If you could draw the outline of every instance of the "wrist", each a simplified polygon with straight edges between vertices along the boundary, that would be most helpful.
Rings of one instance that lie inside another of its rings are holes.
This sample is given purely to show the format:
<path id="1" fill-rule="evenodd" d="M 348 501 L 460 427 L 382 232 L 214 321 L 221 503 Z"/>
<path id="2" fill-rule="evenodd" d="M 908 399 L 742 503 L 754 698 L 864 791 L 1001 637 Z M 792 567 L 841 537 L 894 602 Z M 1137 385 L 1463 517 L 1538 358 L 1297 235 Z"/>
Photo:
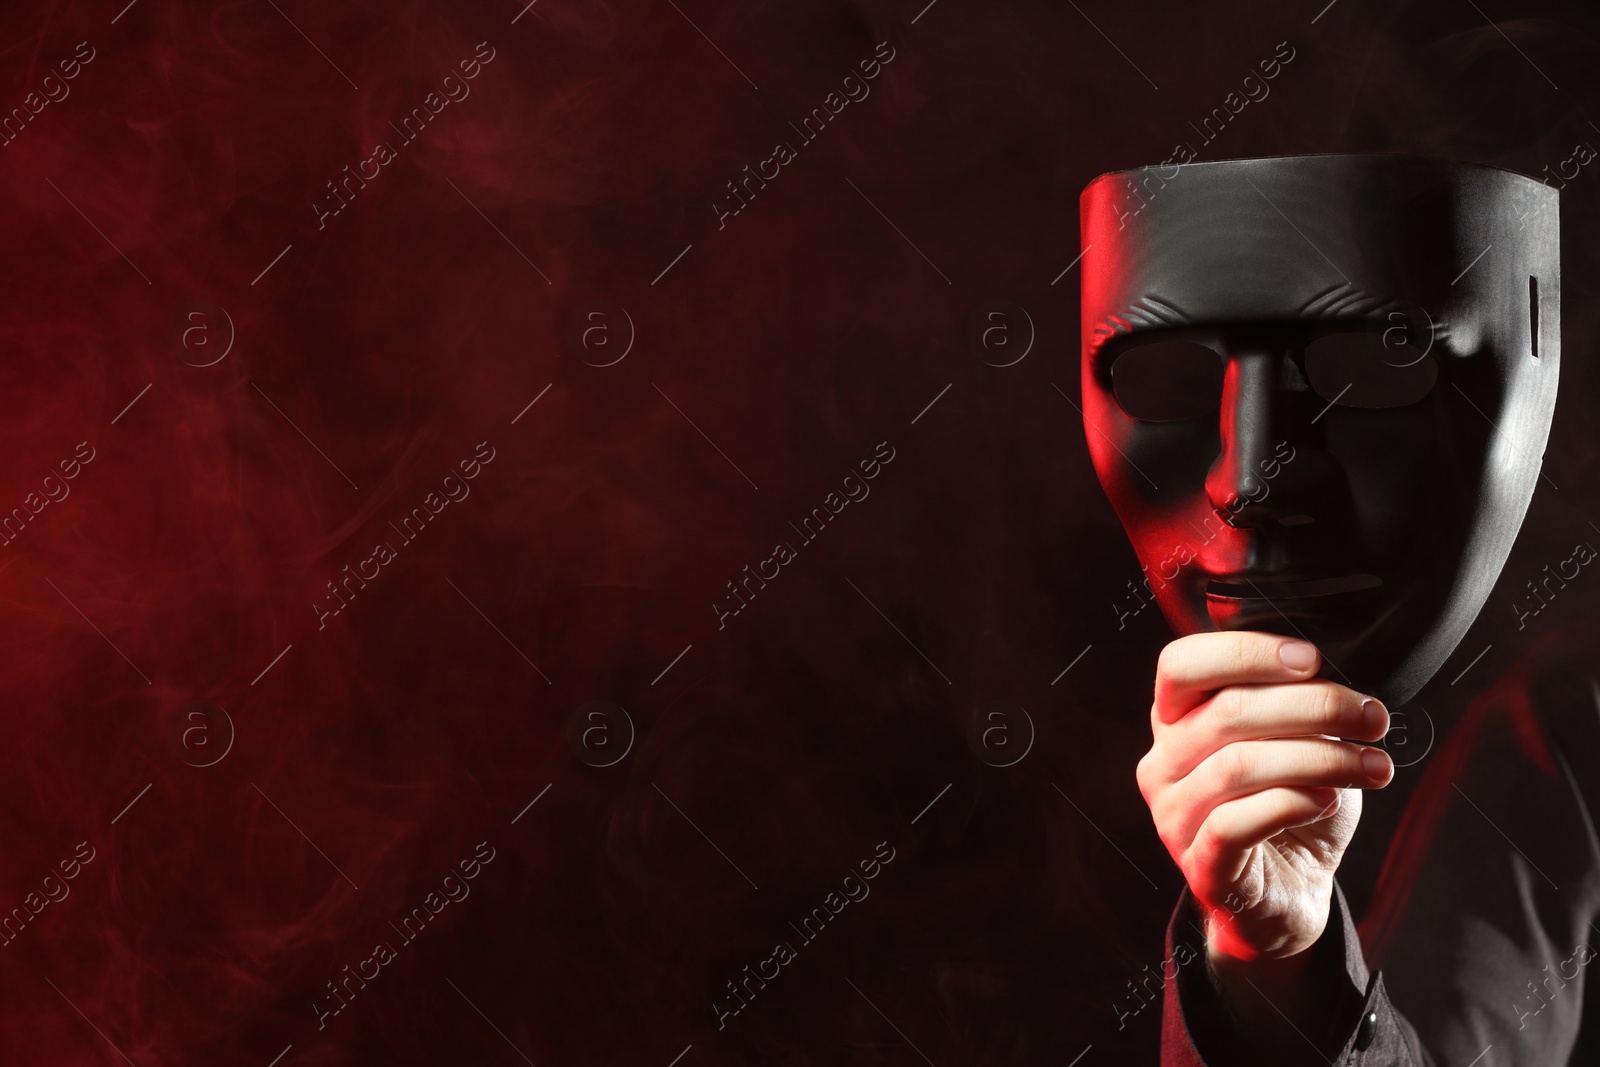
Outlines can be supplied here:
<path id="1" fill-rule="evenodd" d="M 1218 984 L 1231 995 L 1238 995 L 1252 987 L 1263 996 L 1270 992 L 1275 1002 L 1281 996 L 1294 1001 L 1300 999 L 1298 995 L 1312 966 L 1313 954 L 1310 947 L 1285 956 L 1268 956 L 1263 954 L 1241 955 L 1226 944 L 1207 938 L 1207 965 Z"/>
<path id="2" fill-rule="evenodd" d="M 1322 1031 L 1330 1007 L 1316 949 L 1318 939 L 1294 951 L 1282 952 L 1282 946 L 1264 950 L 1241 941 L 1226 916 L 1210 916 L 1206 924 L 1206 966 L 1209 983 L 1244 1031 L 1254 1034 L 1262 1047 L 1282 1054 L 1284 1063 L 1297 1062 L 1308 1033 Z"/>

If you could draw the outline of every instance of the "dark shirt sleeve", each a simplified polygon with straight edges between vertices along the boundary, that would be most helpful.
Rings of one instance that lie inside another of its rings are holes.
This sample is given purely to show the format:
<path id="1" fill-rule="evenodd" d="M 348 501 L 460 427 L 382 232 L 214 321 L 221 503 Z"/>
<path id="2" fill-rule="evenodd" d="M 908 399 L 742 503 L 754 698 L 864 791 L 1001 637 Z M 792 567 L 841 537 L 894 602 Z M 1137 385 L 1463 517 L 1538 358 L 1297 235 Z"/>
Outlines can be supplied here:
<path id="1" fill-rule="evenodd" d="M 1305 1062 L 1350 1067 L 1435 1067 L 1435 1062 L 1422 1047 L 1412 1026 L 1393 1007 L 1385 990 L 1381 971 L 1369 972 L 1349 908 L 1336 879 L 1328 926 L 1313 948 L 1309 979 L 1329 992 L 1326 1032 L 1305 1034 Z M 1164 983 L 1161 1067 L 1251 1067 L 1269 1062 L 1231 1012 L 1208 968 L 1202 911 L 1186 886 L 1181 895 L 1166 932 L 1166 957 L 1177 965 L 1175 977 Z"/>

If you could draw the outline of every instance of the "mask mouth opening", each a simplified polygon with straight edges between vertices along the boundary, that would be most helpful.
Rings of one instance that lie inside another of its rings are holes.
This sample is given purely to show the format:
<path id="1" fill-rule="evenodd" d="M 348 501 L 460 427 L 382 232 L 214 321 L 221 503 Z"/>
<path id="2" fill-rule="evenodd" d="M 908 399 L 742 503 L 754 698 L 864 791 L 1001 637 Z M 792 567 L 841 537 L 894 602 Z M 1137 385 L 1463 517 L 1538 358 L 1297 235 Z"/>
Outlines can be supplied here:
<path id="1" fill-rule="evenodd" d="M 1237 580 L 1209 580 L 1206 585 L 1207 600 L 1237 601 L 1246 600 L 1301 600 L 1372 591 L 1381 587 L 1384 583 L 1378 576 L 1367 573 L 1353 573 L 1345 575 L 1304 579 L 1276 579 L 1264 576 L 1260 578 L 1241 577 Z"/>

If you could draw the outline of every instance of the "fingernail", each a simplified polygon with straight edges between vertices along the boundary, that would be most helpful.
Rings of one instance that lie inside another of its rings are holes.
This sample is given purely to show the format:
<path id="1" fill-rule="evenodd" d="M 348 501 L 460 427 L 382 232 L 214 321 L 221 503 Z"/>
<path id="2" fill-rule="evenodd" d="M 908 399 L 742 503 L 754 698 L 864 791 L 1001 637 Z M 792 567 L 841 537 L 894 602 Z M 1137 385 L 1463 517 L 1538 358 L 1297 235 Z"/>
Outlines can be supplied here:
<path id="1" fill-rule="evenodd" d="M 1388 713 L 1383 704 L 1375 698 L 1368 698 L 1363 701 L 1361 710 L 1367 733 L 1387 733 Z"/>
<path id="2" fill-rule="evenodd" d="M 1389 776 L 1391 764 L 1388 755 L 1378 748 L 1366 747 L 1362 753 L 1361 758 L 1363 768 L 1369 778 L 1379 782 L 1386 781 Z"/>
<path id="3" fill-rule="evenodd" d="M 1290 641 L 1281 645 L 1279 650 L 1280 658 L 1286 667 L 1297 672 L 1311 669 L 1317 660 L 1317 650 L 1312 644 L 1302 641 Z"/>

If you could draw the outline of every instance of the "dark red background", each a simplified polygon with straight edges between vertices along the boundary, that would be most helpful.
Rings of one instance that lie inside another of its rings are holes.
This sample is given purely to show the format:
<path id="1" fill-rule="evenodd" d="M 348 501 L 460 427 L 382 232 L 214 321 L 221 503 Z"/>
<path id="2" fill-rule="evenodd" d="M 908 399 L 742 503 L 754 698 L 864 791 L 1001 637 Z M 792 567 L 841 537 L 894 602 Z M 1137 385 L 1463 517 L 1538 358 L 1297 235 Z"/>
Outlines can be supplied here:
<path id="1" fill-rule="evenodd" d="M 1119 633 L 1113 605 L 1139 570 L 1088 468 L 1077 393 L 1077 192 L 1100 171 L 1161 161 L 1187 139 L 1203 159 L 1352 149 L 1435 153 L 1538 172 L 1599 141 L 1596 22 L 1584 4 L 1301 2 L 1279 5 L 709 3 L 705 0 L 430 4 L 113 1 L 9 7 L 0 16 L 0 107 L 14 108 L 83 40 L 97 55 L 4 149 L 0 511 L 19 506 L 82 440 L 97 456 L 0 554 L 4 697 L 0 911 L 17 906 L 83 840 L 97 856 L 0 954 L 0 1057 L 46 1064 L 655 1064 L 970 1064 L 1154 1062 L 1159 1010 L 1119 1022 L 1112 1002 L 1161 955 L 1161 933 L 1180 884 L 1138 796 L 1132 766 L 1148 744 L 1147 683 L 1166 629 L 1152 608 Z M 1600 588 L 1578 588 L 1520 633 L 1511 607 L 1525 579 L 1568 554 L 1599 510 L 1593 426 L 1598 161 L 1563 193 L 1565 369 L 1547 473 L 1515 559 L 1447 675 L 1493 642 L 1468 679 L 1420 698 L 1443 726 L 1519 658 L 1593 610 Z M 883 840 L 897 857 L 743 1012 L 718 1029 L 711 1002 Z M 319 630 L 311 604 L 482 440 L 496 458 L 344 611 Z M 482 41 L 496 58 L 322 231 L 311 203 Z M 496 859 L 321 1031 L 313 1002 L 482 840 Z M 746 609 L 719 631 L 712 605 L 881 441 L 896 458 Z M 968 317 L 990 300 L 1026 307 L 1038 336 L 1022 363 L 991 367 L 965 341 Z M 991 700 L 1026 707 L 1038 739 L 1015 767 L 988 767 L 968 743 L 974 709 Z M 626 759 L 603 770 L 581 763 L 568 724 L 596 698 L 624 706 L 639 733 Z M 587 365 L 569 323 L 592 300 L 625 307 L 638 337 L 617 365 Z M 198 300 L 226 309 L 237 340 L 219 364 L 190 367 L 168 324 Z M 886 40 L 896 57 L 811 145 L 788 130 Z M 1286 39 L 1297 56 L 1211 145 L 1190 130 Z M 215 700 L 237 726 L 233 749 L 206 768 L 176 738 L 192 700 Z M 800 154 L 722 230 L 711 204 L 782 139 Z M 1375 802 L 1365 855 L 1381 856 L 1383 807 Z"/>

